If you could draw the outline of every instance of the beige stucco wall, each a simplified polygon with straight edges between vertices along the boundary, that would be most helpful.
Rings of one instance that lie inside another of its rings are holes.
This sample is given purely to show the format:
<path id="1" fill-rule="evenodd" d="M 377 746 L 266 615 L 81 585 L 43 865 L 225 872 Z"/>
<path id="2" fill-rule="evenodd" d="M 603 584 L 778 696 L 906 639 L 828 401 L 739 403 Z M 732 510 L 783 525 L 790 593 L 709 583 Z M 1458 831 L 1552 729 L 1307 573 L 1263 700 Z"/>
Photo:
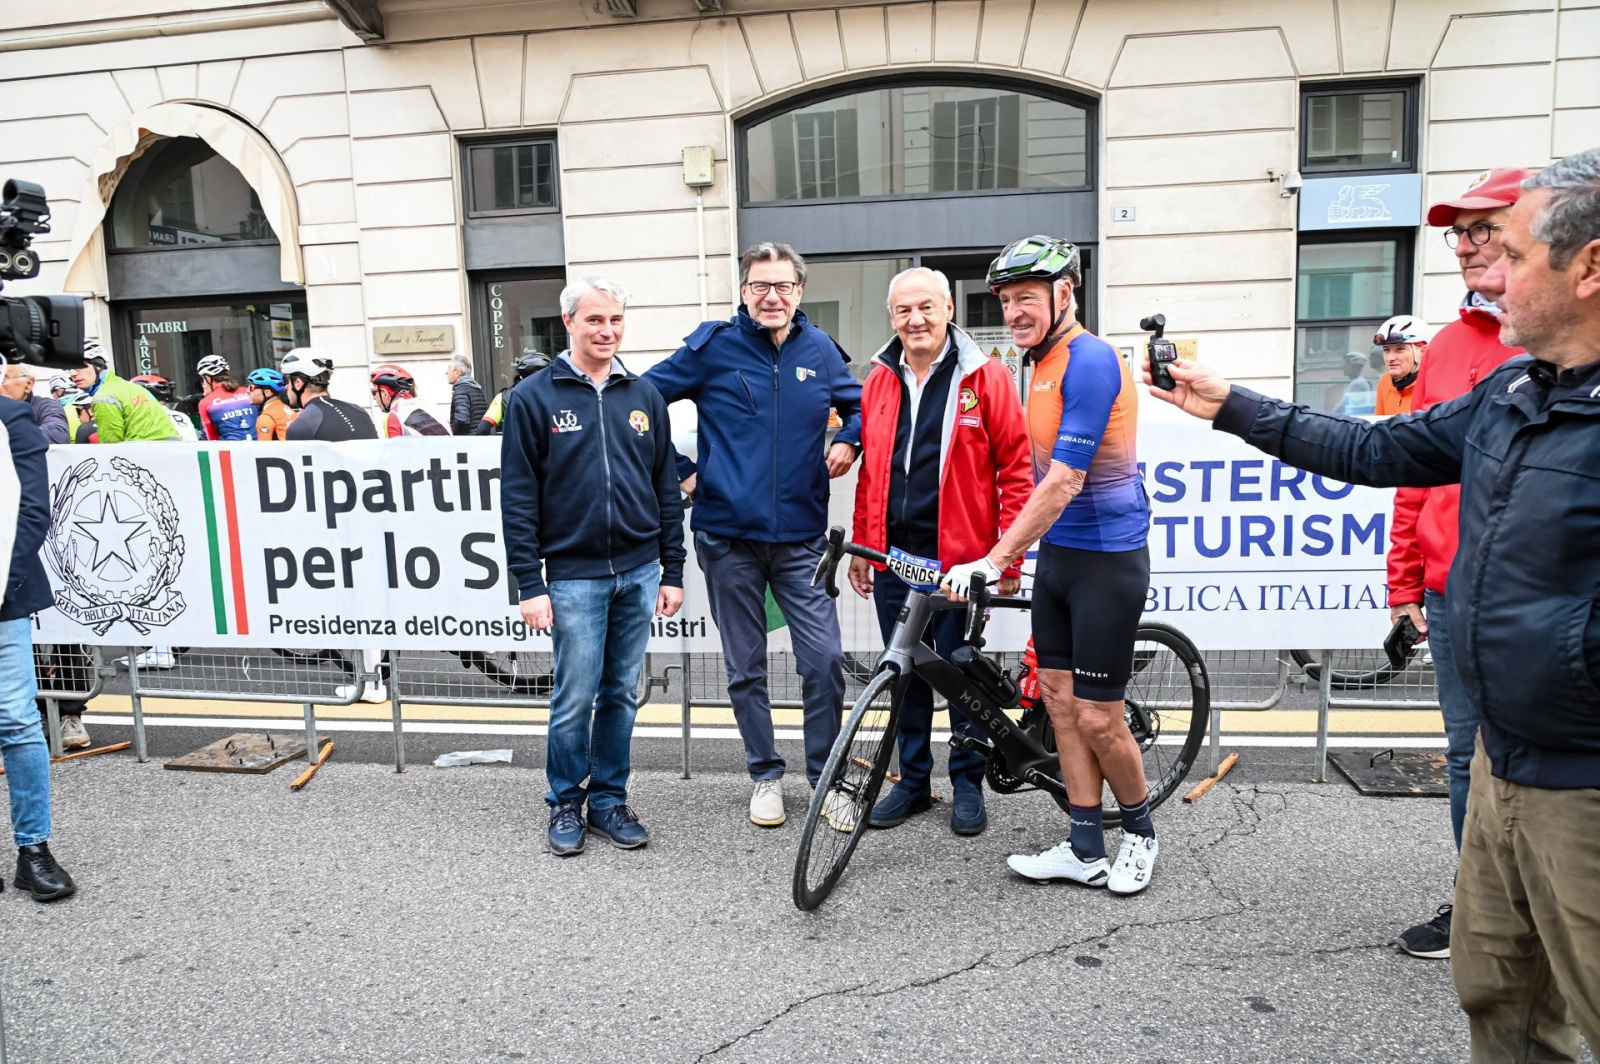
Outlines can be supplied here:
<path id="1" fill-rule="evenodd" d="M 1137 317 L 1161 309 L 1179 334 L 1200 337 L 1203 357 L 1273 393 L 1288 394 L 1292 372 L 1296 201 L 1281 199 L 1267 172 L 1295 167 L 1300 82 L 1340 76 L 1424 74 L 1422 156 L 1427 196 L 1450 195 L 1491 165 L 1534 165 L 1600 143 L 1600 0 L 1333 0 L 1317 4 L 1293 0 L 945 0 L 771 11 L 738 17 L 628 23 L 589 17 L 585 26 L 551 30 L 552 4 L 419 7 L 390 18 L 391 34 L 451 33 L 453 39 L 370 46 L 330 20 L 6 52 L 0 81 L 0 171 L 45 183 L 57 211 L 42 278 L 15 291 L 59 288 L 91 156 L 129 114 L 164 100 L 222 106 L 258 128 L 283 157 L 297 196 L 313 342 L 336 355 L 342 391 L 361 400 L 372 325 L 450 322 L 467 349 L 469 325 L 456 136 L 522 129 L 558 131 L 566 250 L 571 272 L 607 271 L 635 292 L 626 348 L 639 366 L 670 350 L 700 318 L 693 193 L 679 179 L 681 148 L 712 144 L 719 172 L 704 201 L 713 317 L 728 314 L 733 296 L 734 184 L 729 157 L 735 119 L 769 102 L 821 85 L 910 69 L 984 71 L 1069 87 L 1101 98 L 1100 330 L 1121 346 L 1135 343 Z M 1418 310 L 1436 324 L 1448 320 L 1461 293 L 1452 258 L 1433 232 L 1420 239 Z M 1136 206 L 1137 222 L 1110 223 L 1112 207 Z M 415 365 L 426 381 L 435 363 Z"/>

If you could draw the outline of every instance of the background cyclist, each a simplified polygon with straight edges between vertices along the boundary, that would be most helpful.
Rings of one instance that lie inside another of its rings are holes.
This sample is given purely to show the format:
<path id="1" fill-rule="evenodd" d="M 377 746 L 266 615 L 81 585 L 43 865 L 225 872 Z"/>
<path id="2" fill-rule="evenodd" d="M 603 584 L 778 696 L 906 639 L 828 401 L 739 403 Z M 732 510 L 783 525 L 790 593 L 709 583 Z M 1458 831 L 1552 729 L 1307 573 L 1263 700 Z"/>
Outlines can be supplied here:
<path id="1" fill-rule="evenodd" d="M 1158 850 L 1140 751 L 1125 722 L 1125 688 L 1132 671 L 1132 649 L 1149 579 L 1147 540 L 1150 514 L 1135 456 L 1137 393 L 1128 367 L 1109 344 L 1087 332 L 1076 320 L 1075 288 L 1081 283 L 1079 252 L 1071 243 L 1036 235 L 1008 245 L 990 266 L 987 282 L 999 299 L 1014 341 L 1033 365 L 1026 410 L 1036 485 L 1021 514 L 985 558 L 953 568 L 947 582 L 954 593 L 964 593 L 974 572 L 995 583 L 1035 540 L 1040 540 L 1032 599 L 1032 628 L 1044 698 L 1054 727 L 1071 808 L 1070 839 L 1038 855 L 1014 855 L 1007 859 L 1012 870 L 1036 880 L 1068 880 L 1128 895 L 1147 888 Z M 1101 808 L 1103 783 L 1108 783 L 1122 810 L 1123 835 L 1115 863 L 1107 862 Z"/>
<path id="2" fill-rule="evenodd" d="M 342 441 L 379 438 L 372 422 L 365 410 L 349 402 L 332 398 L 327 393 L 333 367 L 332 359 L 309 348 L 295 348 L 284 357 L 281 366 L 286 385 L 283 398 L 299 413 L 287 429 L 287 440 L 305 440 Z"/>
<path id="3" fill-rule="evenodd" d="M 256 438 L 265 441 L 280 441 L 288 439 L 287 431 L 295 413 L 284 402 L 282 395 L 286 387 L 286 379 L 280 370 L 269 368 L 258 368 L 250 373 L 247 378 L 252 401 L 259 411 L 255 424 Z"/>
<path id="4" fill-rule="evenodd" d="M 132 383 L 138 384 L 146 389 L 166 410 L 181 440 L 196 443 L 199 439 L 199 434 L 194 421 L 186 414 L 177 409 L 174 399 L 174 387 L 168 379 L 156 374 L 144 374 L 131 378 Z"/>
<path id="5" fill-rule="evenodd" d="M 370 376 L 373 397 L 382 412 L 387 415 L 383 423 L 382 435 L 386 438 L 421 435 L 450 435 L 448 428 L 428 412 L 417 397 L 415 380 L 405 371 L 392 363 L 375 367 Z"/>
<path id="6" fill-rule="evenodd" d="M 205 393 L 199 403 L 200 421 L 206 440 L 255 440 L 258 409 L 252 401 L 250 392 L 231 377 L 230 365 L 221 355 L 209 355 L 200 359 L 196 366 L 197 373 L 201 376 Z"/>
<path id="7" fill-rule="evenodd" d="M 517 358 L 513 366 L 514 380 L 512 384 L 500 390 L 491 401 L 481 418 L 472 430 L 472 435 L 484 435 L 499 434 L 503 428 L 504 407 L 510 391 L 520 382 L 550 365 L 551 357 L 540 351 L 529 349 Z"/>

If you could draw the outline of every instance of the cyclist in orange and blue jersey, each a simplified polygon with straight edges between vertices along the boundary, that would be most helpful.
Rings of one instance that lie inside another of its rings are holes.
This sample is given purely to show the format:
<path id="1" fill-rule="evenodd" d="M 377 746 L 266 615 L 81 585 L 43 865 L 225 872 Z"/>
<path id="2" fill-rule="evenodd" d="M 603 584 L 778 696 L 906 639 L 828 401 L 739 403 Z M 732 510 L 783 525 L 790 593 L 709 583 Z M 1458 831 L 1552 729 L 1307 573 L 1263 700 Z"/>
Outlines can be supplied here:
<path id="1" fill-rule="evenodd" d="M 1115 349 L 1077 323 L 1075 293 L 1082 281 L 1079 254 L 1073 244 L 1036 235 L 1008 245 L 989 267 L 988 284 L 999 298 L 1013 340 L 1033 365 L 1026 406 L 1036 485 L 1021 514 L 985 558 L 953 568 L 946 582 L 954 596 L 964 595 L 975 573 L 992 583 L 1037 540 L 1040 545 L 1032 595 L 1032 627 L 1043 695 L 1053 724 L 1071 811 L 1070 839 L 1038 855 L 1012 855 L 1007 864 L 1020 875 L 1037 880 L 1067 880 L 1131 895 L 1147 888 L 1158 849 L 1140 750 L 1125 722 L 1125 692 L 1132 673 L 1134 644 L 1149 581 L 1148 532 L 1151 514 L 1136 459 L 1137 393 L 1130 370 Z M 1107 860 L 1101 805 L 1103 785 L 1108 784 L 1122 811 L 1123 834 L 1116 860 Z"/>

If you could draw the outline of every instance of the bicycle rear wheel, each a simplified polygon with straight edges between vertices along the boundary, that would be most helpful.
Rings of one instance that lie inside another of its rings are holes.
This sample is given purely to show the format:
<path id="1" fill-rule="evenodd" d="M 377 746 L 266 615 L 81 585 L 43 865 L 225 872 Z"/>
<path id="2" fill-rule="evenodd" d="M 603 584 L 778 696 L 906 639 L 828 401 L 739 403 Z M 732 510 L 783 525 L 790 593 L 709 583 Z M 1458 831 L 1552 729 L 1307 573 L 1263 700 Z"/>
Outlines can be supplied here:
<path id="1" fill-rule="evenodd" d="M 1164 802 L 1183 782 L 1197 758 L 1209 724 L 1210 703 L 1209 681 L 1201 654 L 1184 634 L 1172 627 L 1154 622 L 1143 622 L 1136 635 L 1136 660 L 1148 654 L 1149 662 L 1132 677 L 1127 688 L 1125 717 L 1140 747 L 1152 810 Z M 1103 802 L 1105 824 L 1120 824 L 1120 808 L 1107 787 Z"/>
<path id="2" fill-rule="evenodd" d="M 793 875 L 792 888 L 794 902 L 801 910 L 813 910 L 828 897 L 853 855 L 885 777 L 897 733 L 900 702 L 903 691 L 897 671 L 880 668 L 856 702 L 833 747 L 815 791 L 803 827 Z M 829 809 L 829 795 L 841 795 Z"/>
<path id="3" fill-rule="evenodd" d="M 1342 690 L 1372 688 L 1389 682 L 1401 671 L 1394 668 L 1384 651 L 1378 650 L 1362 654 L 1347 655 L 1347 659 L 1358 667 L 1333 670 L 1329 683 L 1333 688 Z M 1320 682 L 1323 665 L 1318 659 L 1317 652 L 1303 649 L 1294 649 L 1289 652 L 1294 662 L 1305 670 L 1308 677 L 1314 682 Z"/>

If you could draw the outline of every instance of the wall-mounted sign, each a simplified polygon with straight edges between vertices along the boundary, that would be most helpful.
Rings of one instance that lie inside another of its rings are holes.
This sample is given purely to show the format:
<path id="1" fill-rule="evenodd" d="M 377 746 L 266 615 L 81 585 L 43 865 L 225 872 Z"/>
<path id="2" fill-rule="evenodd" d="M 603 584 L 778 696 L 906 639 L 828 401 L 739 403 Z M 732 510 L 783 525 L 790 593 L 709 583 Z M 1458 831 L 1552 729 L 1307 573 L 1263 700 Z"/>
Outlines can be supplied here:
<path id="1" fill-rule="evenodd" d="M 1306 179 L 1299 195 L 1299 228 L 1303 231 L 1374 228 L 1415 227 L 1421 222 L 1422 181 L 1420 173 L 1386 173 L 1372 175 Z"/>
<path id="2" fill-rule="evenodd" d="M 410 326 L 381 326 L 373 328 L 374 353 L 378 355 L 390 355 L 420 353 L 449 353 L 455 350 L 455 334 L 453 325 L 414 325 Z"/>

